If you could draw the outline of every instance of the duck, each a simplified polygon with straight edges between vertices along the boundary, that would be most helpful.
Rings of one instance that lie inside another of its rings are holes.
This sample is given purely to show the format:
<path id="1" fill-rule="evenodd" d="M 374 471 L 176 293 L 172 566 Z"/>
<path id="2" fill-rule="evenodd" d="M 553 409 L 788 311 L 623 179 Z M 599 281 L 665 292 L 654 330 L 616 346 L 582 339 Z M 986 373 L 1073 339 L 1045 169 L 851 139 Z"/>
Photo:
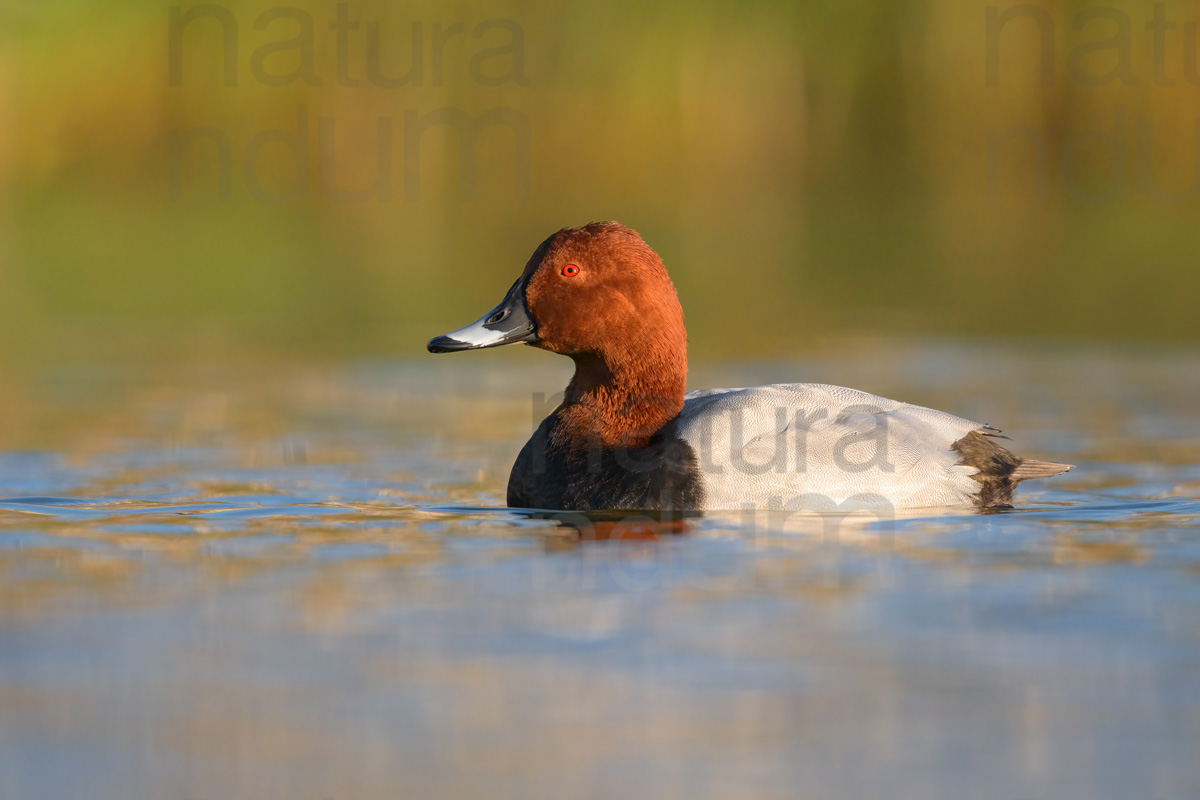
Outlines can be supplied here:
<path id="1" fill-rule="evenodd" d="M 1001 445 L 1002 430 L 950 414 L 833 385 L 802 383 L 687 391 L 687 335 L 682 307 L 662 259 L 637 232 L 615 221 L 559 229 L 538 246 L 500 303 L 477 321 L 427 342 L 427 350 L 436 354 L 524 344 L 571 358 L 575 368 L 560 405 L 544 419 L 516 457 L 507 486 L 508 507 L 562 511 L 629 510 L 702 512 L 761 509 L 882 512 L 966 505 L 986 509 L 1010 506 L 1018 483 L 1065 473 L 1072 465 L 1019 457 Z"/>

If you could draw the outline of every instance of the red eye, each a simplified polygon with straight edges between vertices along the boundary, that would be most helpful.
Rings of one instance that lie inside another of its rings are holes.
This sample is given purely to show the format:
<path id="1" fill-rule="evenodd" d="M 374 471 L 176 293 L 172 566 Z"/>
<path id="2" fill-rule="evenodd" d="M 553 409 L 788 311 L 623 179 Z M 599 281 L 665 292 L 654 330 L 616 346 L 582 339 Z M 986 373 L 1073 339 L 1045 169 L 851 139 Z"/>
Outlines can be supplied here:
<path id="1" fill-rule="evenodd" d="M 574 277 L 578 275 L 580 271 L 579 267 L 573 264 L 568 264 L 562 268 L 561 274 L 566 277 Z"/>

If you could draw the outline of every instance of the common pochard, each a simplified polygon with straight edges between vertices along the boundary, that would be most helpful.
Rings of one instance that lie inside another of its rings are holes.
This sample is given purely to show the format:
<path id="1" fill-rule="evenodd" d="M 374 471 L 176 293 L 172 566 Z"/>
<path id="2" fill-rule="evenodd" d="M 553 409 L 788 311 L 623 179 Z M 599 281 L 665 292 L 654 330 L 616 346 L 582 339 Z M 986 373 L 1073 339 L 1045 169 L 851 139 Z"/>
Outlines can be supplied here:
<path id="1" fill-rule="evenodd" d="M 524 343 L 572 358 L 576 368 L 560 406 L 543 421 L 516 459 L 507 488 L 508 506 L 560 510 L 621 509 L 737 510 L 751 508 L 799 510 L 888 510 L 971 504 L 984 507 L 1007 505 L 1020 481 L 1056 475 L 1071 469 L 1070 465 L 1019 458 L 997 443 L 1001 431 L 945 413 L 836 386 L 803 383 L 686 392 L 687 342 L 682 310 L 674 287 L 659 256 L 636 232 L 613 221 L 559 230 L 540 244 L 500 304 L 472 324 L 428 342 L 429 352 L 440 353 Z"/>

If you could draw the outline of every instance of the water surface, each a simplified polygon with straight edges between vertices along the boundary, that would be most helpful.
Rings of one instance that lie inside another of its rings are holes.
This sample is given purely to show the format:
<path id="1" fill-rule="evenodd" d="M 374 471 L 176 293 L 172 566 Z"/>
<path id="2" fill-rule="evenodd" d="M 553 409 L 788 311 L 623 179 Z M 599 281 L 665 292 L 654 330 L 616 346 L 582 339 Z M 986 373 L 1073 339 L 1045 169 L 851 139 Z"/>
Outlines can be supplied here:
<path id="1" fill-rule="evenodd" d="M 779 531 L 724 515 L 666 525 L 540 518 L 503 509 L 506 472 L 532 424 L 532 393 L 559 391 L 567 368 L 543 354 L 244 368 L 55 368 L 0 390 L 0 796 L 7 798 L 152 798 L 597 797 L 1188 798 L 1200 795 L 1200 358 L 1181 350 L 873 343 L 798 362 L 694 367 L 692 387 L 802 380 L 834 382 L 944 409 L 1005 428 L 1020 453 L 1078 464 L 1071 474 L 1027 487 L 1016 509 L 988 514 L 943 510 L 882 524 L 826 523 Z"/>

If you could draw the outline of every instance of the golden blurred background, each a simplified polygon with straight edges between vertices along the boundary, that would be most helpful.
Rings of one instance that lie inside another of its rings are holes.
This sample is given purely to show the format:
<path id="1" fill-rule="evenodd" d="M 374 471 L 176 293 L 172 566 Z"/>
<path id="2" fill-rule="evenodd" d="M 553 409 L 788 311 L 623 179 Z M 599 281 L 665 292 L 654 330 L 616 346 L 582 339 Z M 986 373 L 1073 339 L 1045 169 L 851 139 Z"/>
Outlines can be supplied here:
<path id="1" fill-rule="evenodd" d="M 240 358 L 247 355 L 418 356 L 428 338 L 474 319 L 498 301 L 539 241 L 558 227 L 615 218 L 639 230 L 665 258 L 688 314 L 693 358 L 779 357 L 840 335 L 1195 339 L 1199 273 L 1200 3 L 811 0 L 807 2 L 327 2 L 178 4 L 128 0 L 60 0 L 0 7 L 0 360 L 8 362 L 145 358 Z"/>

